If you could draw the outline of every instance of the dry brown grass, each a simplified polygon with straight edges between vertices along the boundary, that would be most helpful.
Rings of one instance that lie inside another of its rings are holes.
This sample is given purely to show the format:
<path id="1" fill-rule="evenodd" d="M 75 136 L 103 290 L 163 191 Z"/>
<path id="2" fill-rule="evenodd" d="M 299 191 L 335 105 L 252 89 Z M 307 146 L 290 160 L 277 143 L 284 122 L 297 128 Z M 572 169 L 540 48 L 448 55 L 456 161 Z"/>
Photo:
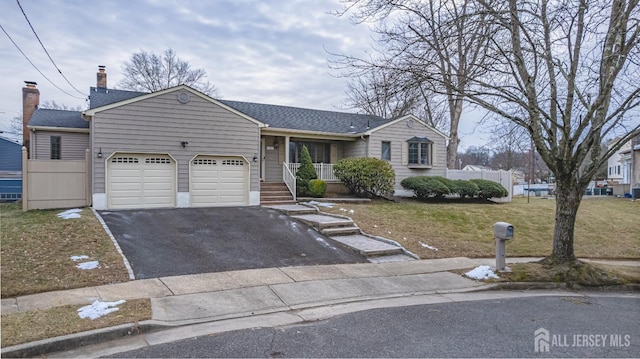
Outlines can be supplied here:
<path id="1" fill-rule="evenodd" d="M 604 286 L 613 285 L 636 284 L 640 283 L 640 267 L 624 266 L 618 266 L 579 262 L 568 265 L 549 265 L 542 263 L 520 263 L 510 265 L 511 272 L 499 273 L 500 279 L 493 281 L 508 282 L 559 282 L 577 284 L 588 286 Z"/>
<path id="2" fill-rule="evenodd" d="M 370 204 L 341 204 L 323 211 L 350 216 L 365 232 L 395 240 L 422 258 L 442 258 L 459 256 L 476 257 L 491 257 L 495 255 L 495 243 L 492 230 L 492 224 L 501 220 L 515 225 L 515 239 L 507 244 L 507 256 L 546 256 L 550 254 L 553 234 L 555 207 L 555 199 L 534 198 L 528 204 L 526 198 L 515 198 L 513 202 L 500 204 L 482 203 L 458 203 L 454 202 L 426 203 L 413 200 L 403 200 L 399 203 L 377 201 Z M 638 220 L 640 213 L 640 202 L 627 199 L 603 198 L 602 199 L 584 199 L 578 213 L 575 235 L 575 251 L 577 256 L 592 258 L 640 258 L 640 227 Z M 436 247 L 439 251 L 433 251 L 422 246 L 420 242 Z M 354 210 L 353 215 L 339 209 Z"/>
<path id="3" fill-rule="evenodd" d="M 34 341 L 49 338 L 128 323 L 136 323 L 151 318 L 151 305 L 149 299 L 137 299 L 128 301 L 119 306 L 119 310 L 93 320 L 79 317 L 76 310 L 83 306 L 64 306 L 41 310 L 2 315 L 1 321 L 2 335 L 1 346 L 5 347 Z"/>
<path id="4" fill-rule="evenodd" d="M 0 204 L 1 272 L 1 294 L 3 298 L 56 290 L 61 290 L 121 282 L 129 280 L 122 258 L 90 209 L 84 208 L 79 219 L 61 219 L 56 216 L 63 210 L 22 211 L 16 204 Z M 92 270 L 81 270 L 75 267 L 78 263 L 69 258 L 74 255 L 88 255 L 90 260 L 100 261 L 100 267 Z"/>

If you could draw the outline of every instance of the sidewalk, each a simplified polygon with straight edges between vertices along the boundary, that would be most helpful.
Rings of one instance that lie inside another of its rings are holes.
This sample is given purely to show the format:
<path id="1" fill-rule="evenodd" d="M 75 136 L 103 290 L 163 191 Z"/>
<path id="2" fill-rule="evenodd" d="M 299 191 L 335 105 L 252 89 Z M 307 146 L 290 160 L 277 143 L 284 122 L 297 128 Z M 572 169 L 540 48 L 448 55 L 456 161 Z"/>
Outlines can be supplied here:
<path id="1" fill-rule="evenodd" d="M 184 328 L 186 337 L 199 326 L 229 326 L 252 327 L 264 325 L 265 321 L 272 324 L 316 320 L 333 315 L 346 307 L 356 306 L 360 303 L 402 299 L 405 304 L 425 296 L 437 296 L 441 302 L 445 296 L 468 296 L 471 292 L 489 289 L 492 285 L 466 278 L 448 271 L 475 267 L 492 263 L 490 259 L 472 259 L 460 257 L 440 259 L 397 262 L 270 268 L 157 278 L 116 284 L 37 294 L 2 300 L 2 314 L 43 309 L 69 304 L 86 305 L 96 300 L 109 301 L 150 298 L 152 307 L 152 320 L 138 324 L 142 327 L 157 329 Z M 67 350 L 89 343 L 97 343 L 123 336 L 132 326 L 128 325 L 44 340 L 1 349 L 3 357 L 19 355 L 36 356 L 43 353 Z M 509 263 L 534 261 L 540 258 L 510 258 Z M 175 336 L 164 330 L 154 334 L 166 333 L 171 338 Z"/>

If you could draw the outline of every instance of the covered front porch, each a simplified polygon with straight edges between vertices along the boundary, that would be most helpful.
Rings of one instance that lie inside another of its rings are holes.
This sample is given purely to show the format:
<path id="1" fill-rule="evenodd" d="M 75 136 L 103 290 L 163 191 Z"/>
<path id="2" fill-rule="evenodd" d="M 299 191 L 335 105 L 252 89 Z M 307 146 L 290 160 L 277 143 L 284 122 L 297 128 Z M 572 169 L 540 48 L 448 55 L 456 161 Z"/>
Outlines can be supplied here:
<path id="1" fill-rule="evenodd" d="M 339 181 L 334 174 L 333 167 L 336 162 L 345 157 L 345 153 L 350 153 L 352 148 L 355 144 L 355 138 L 338 136 L 320 137 L 296 136 L 285 134 L 281 135 L 262 135 L 261 140 L 261 166 L 260 177 L 262 182 L 284 182 L 295 197 L 295 175 L 300 165 L 302 147 L 306 146 L 311 156 L 318 178 L 330 183 Z"/>

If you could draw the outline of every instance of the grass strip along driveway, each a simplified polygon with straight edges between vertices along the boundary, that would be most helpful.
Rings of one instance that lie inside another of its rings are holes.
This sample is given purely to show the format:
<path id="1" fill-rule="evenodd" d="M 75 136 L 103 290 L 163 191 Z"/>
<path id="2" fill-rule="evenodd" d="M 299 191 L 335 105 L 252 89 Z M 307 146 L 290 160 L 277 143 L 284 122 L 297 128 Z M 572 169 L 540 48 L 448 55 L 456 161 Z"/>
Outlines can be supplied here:
<path id="1" fill-rule="evenodd" d="M 57 290 L 62 290 L 128 281 L 129 277 L 121 257 L 103 228 L 90 209 L 86 208 L 79 212 L 80 218 L 63 219 L 57 216 L 62 210 L 39 210 L 23 212 L 17 204 L 0 204 L 1 272 L 1 294 L 4 298 Z M 98 261 L 98 267 L 94 269 L 78 269 L 78 264 Z M 71 256 L 87 256 L 74 261 Z"/>

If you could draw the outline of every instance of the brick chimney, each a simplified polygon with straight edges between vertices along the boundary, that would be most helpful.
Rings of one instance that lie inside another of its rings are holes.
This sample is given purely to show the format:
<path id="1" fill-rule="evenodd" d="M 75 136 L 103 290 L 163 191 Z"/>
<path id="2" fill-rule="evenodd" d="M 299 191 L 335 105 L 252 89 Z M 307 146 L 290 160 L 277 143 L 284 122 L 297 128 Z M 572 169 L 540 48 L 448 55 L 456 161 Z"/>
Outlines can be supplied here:
<path id="1" fill-rule="evenodd" d="M 27 127 L 28 123 L 34 112 L 38 108 L 39 104 L 39 91 L 36 87 L 37 83 L 32 81 L 24 81 L 26 86 L 22 88 L 23 110 L 23 144 L 29 151 L 30 133 Z"/>
<path id="2" fill-rule="evenodd" d="M 99 65 L 98 67 L 99 69 L 97 75 L 97 83 L 96 87 L 99 88 L 107 88 L 107 75 L 105 71 L 105 66 L 103 65 Z"/>

